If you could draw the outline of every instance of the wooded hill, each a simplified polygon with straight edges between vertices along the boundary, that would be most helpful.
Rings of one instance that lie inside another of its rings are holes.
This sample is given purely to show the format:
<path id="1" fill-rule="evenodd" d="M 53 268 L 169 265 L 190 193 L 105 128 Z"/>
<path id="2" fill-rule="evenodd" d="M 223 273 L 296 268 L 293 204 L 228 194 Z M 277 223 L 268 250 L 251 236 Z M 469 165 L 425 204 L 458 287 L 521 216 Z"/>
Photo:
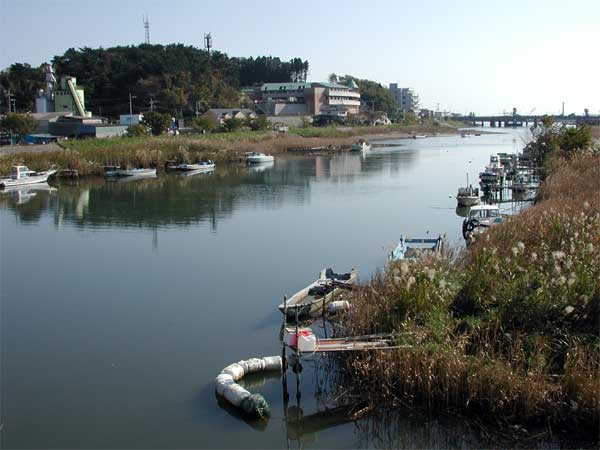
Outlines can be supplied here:
<path id="1" fill-rule="evenodd" d="M 57 78 L 63 75 L 77 77 L 77 84 L 84 87 L 86 96 L 86 109 L 100 115 L 114 117 L 129 112 L 129 93 L 133 96 L 133 113 L 149 110 L 152 101 L 155 111 L 163 111 L 183 116 L 193 115 L 196 109 L 203 111 L 211 107 L 239 107 L 242 101 L 239 88 L 267 82 L 286 82 L 306 80 L 310 63 L 299 58 L 294 58 L 286 62 L 277 57 L 263 57 L 251 58 L 230 57 L 224 53 L 213 50 L 209 55 L 207 51 L 183 44 L 155 45 L 142 44 L 138 46 L 121 46 L 104 49 L 81 48 L 68 50 L 62 55 L 53 57 L 52 62 Z M 35 92 L 45 87 L 43 67 L 32 67 L 28 64 L 16 63 L 0 73 L 0 95 L 10 90 L 16 100 L 16 107 L 19 112 L 33 111 Z M 0 112 L 6 111 L 7 104 L 3 103 Z"/>

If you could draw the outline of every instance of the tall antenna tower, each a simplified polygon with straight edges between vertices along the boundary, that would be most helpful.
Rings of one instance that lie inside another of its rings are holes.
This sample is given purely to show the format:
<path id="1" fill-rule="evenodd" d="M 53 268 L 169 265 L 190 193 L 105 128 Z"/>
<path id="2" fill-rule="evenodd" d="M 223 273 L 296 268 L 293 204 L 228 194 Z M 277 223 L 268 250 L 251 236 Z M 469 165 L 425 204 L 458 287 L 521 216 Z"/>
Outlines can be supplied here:
<path id="1" fill-rule="evenodd" d="M 143 15 L 143 22 L 145 30 L 145 44 L 150 44 L 150 37 L 149 33 L 150 25 L 148 20 L 148 16 L 147 13 L 144 17 Z"/>
<path id="2" fill-rule="evenodd" d="M 204 47 L 207 49 L 209 57 L 210 57 L 210 53 L 212 46 L 212 38 L 211 33 L 205 33 L 204 36 Z"/>

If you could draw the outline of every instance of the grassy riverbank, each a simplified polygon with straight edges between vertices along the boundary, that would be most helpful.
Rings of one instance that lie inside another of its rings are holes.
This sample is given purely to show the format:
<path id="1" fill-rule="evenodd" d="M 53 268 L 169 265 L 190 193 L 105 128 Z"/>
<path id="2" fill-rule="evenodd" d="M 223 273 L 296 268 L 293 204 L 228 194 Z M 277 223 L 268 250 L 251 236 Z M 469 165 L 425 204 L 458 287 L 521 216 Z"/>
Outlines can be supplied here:
<path id="1" fill-rule="evenodd" d="M 458 255 L 449 250 L 439 257 L 429 256 L 409 265 L 405 262 L 391 264 L 385 273 L 360 289 L 353 302 L 354 308 L 343 325 L 343 333 L 350 335 L 392 332 L 397 335 L 398 350 L 348 356 L 345 382 L 358 392 L 366 393 L 374 405 L 416 406 L 470 415 L 493 425 L 505 424 L 518 440 L 532 438 L 527 429 L 574 433 L 570 438 L 597 444 L 600 416 L 600 156 L 586 153 L 555 165 L 541 192 L 539 203 L 487 232 L 485 236 Z"/>
<path id="2" fill-rule="evenodd" d="M 102 174 L 104 165 L 147 166 L 163 166 L 166 161 L 176 159 L 191 161 L 202 159 L 211 159 L 218 163 L 236 162 L 243 160 L 244 152 L 257 151 L 279 154 L 294 148 L 319 147 L 331 145 L 335 147 L 348 146 L 358 138 L 407 137 L 412 133 L 427 134 L 453 134 L 458 132 L 454 127 L 409 126 L 392 125 L 373 127 L 322 127 L 292 128 L 288 134 L 277 134 L 270 131 L 242 131 L 201 135 L 115 138 L 103 139 L 73 140 L 61 143 L 62 150 L 49 152 L 27 153 L 24 146 L 24 152 L 0 156 L 0 173 L 10 173 L 11 165 L 24 164 L 35 170 L 44 170 L 54 164 L 61 168 L 78 170 L 81 176 Z"/>

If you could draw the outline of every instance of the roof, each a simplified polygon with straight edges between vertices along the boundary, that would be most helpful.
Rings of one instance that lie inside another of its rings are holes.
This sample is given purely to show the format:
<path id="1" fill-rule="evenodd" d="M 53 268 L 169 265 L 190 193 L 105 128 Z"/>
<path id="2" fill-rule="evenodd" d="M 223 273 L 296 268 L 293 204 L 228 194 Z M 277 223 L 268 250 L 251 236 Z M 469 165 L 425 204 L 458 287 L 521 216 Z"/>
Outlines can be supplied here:
<path id="1" fill-rule="evenodd" d="M 350 87 L 352 89 L 357 89 L 358 87 L 358 86 L 354 80 L 352 79 L 350 79 L 348 83 L 348 87 Z"/>
<path id="2" fill-rule="evenodd" d="M 302 82 L 298 83 L 286 82 L 280 83 L 264 83 L 259 90 L 264 91 L 297 91 L 300 89 L 309 89 L 313 83 L 309 82 Z"/>
<path id="3" fill-rule="evenodd" d="M 25 135 L 33 138 L 46 139 L 58 138 L 58 136 L 46 133 L 33 133 L 35 134 L 31 134 Z"/>
<path id="4" fill-rule="evenodd" d="M 226 114 L 232 114 L 237 113 L 250 114 L 255 112 L 251 110 L 246 108 L 213 108 L 208 110 L 205 114 L 209 113 L 213 113 L 217 116 L 222 116 Z"/>
<path id="5" fill-rule="evenodd" d="M 350 86 L 338 83 L 320 82 L 316 82 L 318 83 L 313 83 L 332 89 L 351 89 L 351 87 Z"/>
<path id="6" fill-rule="evenodd" d="M 59 117 L 68 116 L 72 116 L 72 112 L 47 112 L 45 113 L 31 113 L 30 115 L 33 119 L 37 121 L 50 120 L 56 119 Z"/>

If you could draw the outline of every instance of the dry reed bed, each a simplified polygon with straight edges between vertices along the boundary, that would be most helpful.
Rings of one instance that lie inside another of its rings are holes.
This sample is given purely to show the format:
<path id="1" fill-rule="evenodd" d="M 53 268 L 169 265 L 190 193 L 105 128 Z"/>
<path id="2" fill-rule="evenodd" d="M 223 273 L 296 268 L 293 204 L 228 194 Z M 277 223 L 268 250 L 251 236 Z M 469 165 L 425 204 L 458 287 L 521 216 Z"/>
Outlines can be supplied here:
<path id="1" fill-rule="evenodd" d="M 600 156 L 582 155 L 569 162 L 562 161 L 546 181 L 538 204 L 492 229 L 482 238 L 457 255 L 448 250 L 437 256 L 427 256 L 412 264 L 404 262 L 391 264 L 384 275 L 378 276 L 356 293 L 353 309 L 343 324 L 343 333 L 361 334 L 395 332 L 399 350 L 349 356 L 345 361 L 346 384 L 367 395 L 374 404 L 404 404 L 476 414 L 493 422 L 500 420 L 510 424 L 551 426 L 557 430 L 577 431 L 582 440 L 597 441 L 600 419 Z"/>
<path id="2" fill-rule="evenodd" d="M 62 142 L 63 150 L 54 152 L 30 153 L 19 153 L 0 156 L 0 174 L 10 173 L 11 167 L 16 164 L 24 164 L 35 170 L 44 170 L 53 165 L 66 169 L 78 170 L 80 176 L 95 175 L 103 175 L 103 165 L 145 166 L 163 166 L 166 161 L 177 159 L 191 162 L 203 159 L 210 159 L 218 163 L 238 162 L 242 161 L 246 152 L 259 151 L 275 154 L 286 152 L 290 149 L 329 146 L 339 147 L 348 146 L 359 137 L 405 137 L 414 132 L 426 133 L 435 131 L 446 133 L 456 132 L 454 128 L 442 127 L 361 127 L 344 129 L 328 128 L 316 128 L 298 129 L 304 136 L 293 133 L 283 135 L 270 132 L 239 132 L 189 136 L 95 139 Z"/>

